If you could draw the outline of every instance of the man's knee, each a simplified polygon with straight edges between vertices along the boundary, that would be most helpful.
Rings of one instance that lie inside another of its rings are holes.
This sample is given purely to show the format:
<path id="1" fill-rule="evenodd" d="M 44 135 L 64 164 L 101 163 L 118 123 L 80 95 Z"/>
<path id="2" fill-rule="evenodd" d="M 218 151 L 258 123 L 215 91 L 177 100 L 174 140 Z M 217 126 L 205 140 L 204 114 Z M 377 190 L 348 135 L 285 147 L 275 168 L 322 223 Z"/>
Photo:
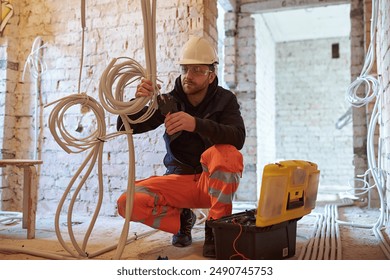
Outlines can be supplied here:
<path id="1" fill-rule="evenodd" d="M 233 172 L 241 173 L 243 169 L 243 157 L 241 153 L 233 146 L 228 144 L 217 144 L 207 149 L 202 155 L 201 160 L 203 165 L 207 166 L 209 172 L 212 172 L 217 169 L 222 169 L 226 171 Z"/>
<path id="2" fill-rule="evenodd" d="M 124 193 L 118 198 L 117 203 L 117 210 L 120 216 L 122 216 L 124 219 L 126 215 L 126 193 Z"/>

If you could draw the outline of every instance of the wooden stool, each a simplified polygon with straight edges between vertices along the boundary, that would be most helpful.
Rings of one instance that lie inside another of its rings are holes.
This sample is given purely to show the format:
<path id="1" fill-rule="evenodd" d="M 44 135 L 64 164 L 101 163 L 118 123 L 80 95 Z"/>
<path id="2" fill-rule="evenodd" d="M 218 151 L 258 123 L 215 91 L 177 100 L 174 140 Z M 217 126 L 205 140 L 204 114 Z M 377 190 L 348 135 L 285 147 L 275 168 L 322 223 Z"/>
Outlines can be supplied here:
<path id="1" fill-rule="evenodd" d="M 2 159 L 0 162 L 0 167 L 12 166 L 16 166 L 19 168 L 23 168 L 23 172 L 24 176 L 23 181 L 23 214 L 22 227 L 27 230 L 27 238 L 31 239 L 35 238 L 36 208 L 37 210 L 37 183 L 36 181 L 37 173 L 35 165 L 41 164 L 44 162 L 41 160 L 13 159 Z"/>

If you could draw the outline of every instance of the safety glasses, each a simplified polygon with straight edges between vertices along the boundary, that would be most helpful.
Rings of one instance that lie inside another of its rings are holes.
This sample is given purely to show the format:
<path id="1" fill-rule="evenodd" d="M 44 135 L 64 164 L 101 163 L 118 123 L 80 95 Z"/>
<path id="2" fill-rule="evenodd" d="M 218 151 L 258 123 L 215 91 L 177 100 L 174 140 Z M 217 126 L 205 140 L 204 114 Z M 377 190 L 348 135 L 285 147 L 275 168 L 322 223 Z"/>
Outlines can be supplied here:
<path id="1" fill-rule="evenodd" d="M 180 68 L 181 74 L 184 75 L 185 75 L 190 71 L 193 75 L 198 76 L 204 76 L 208 75 L 212 71 L 208 69 L 204 69 L 204 67 L 200 66 L 193 66 L 185 65 L 181 65 Z"/>

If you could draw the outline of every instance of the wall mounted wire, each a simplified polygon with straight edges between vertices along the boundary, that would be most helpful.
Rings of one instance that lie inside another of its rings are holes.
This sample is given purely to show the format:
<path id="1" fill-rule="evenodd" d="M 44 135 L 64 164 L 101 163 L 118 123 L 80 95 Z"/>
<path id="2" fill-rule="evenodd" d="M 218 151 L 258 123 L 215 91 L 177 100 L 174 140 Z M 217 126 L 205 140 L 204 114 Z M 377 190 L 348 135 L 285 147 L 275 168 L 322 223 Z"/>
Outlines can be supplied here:
<path id="1" fill-rule="evenodd" d="M 346 195 L 354 199 L 348 199 L 344 198 L 340 204 L 330 204 L 325 206 L 324 210 L 324 214 L 316 214 L 316 220 L 312 235 L 301 251 L 298 259 L 342 259 L 342 248 L 340 234 L 340 226 L 347 226 L 371 229 L 378 240 L 381 248 L 386 257 L 390 260 L 390 247 L 382 233 L 382 231 L 388 218 L 388 208 L 385 197 L 385 177 L 386 173 L 383 168 L 383 163 L 381 159 L 382 143 L 381 137 L 379 140 L 377 156 L 375 156 L 374 135 L 377 124 L 382 125 L 381 114 L 381 107 L 382 91 L 381 84 L 375 76 L 370 74 L 375 60 L 375 43 L 376 29 L 379 9 L 377 0 L 372 0 L 372 13 L 370 31 L 370 43 L 361 73 L 349 86 L 346 93 L 346 100 L 350 103 L 352 107 L 362 107 L 367 105 L 372 102 L 375 102 L 372 111 L 367 134 L 367 152 L 369 169 L 362 175 L 359 175 L 352 181 L 362 183 L 362 187 L 355 187 L 350 190 L 355 193 L 352 195 Z M 355 222 L 348 222 L 339 219 L 338 211 L 339 207 L 352 206 L 359 197 L 363 195 L 368 194 L 370 206 L 370 192 L 375 187 L 378 191 L 380 205 L 378 218 L 374 224 L 362 224 Z M 338 121 L 336 128 L 341 128 L 350 120 L 350 109 Z M 375 184 L 370 184 L 370 174 L 373 179 Z M 364 87 L 364 93 L 360 91 Z"/>
<path id="2" fill-rule="evenodd" d="M 375 45 L 377 22 L 378 22 L 379 0 L 372 0 L 372 9 L 370 31 L 370 42 L 362 69 L 360 74 L 356 79 L 347 89 L 346 99 L 354 107 L 358 107 L 367 106 L 369 103 L 374 102 L 373 109 L 370 118 L 367 135 L 367 153 L 368 169 L 364 175 L 357 179 L 364 182 L 364 187 L 369 193 L 372 187 L 376 188 L 378 193 L 380 206 L 378 219 L 375 224 L 370 226 L 380 242 L 380 245 L 387 258 L 390 258 L 390 247 L 386 240 L 381 232 L 388 220 L 389 211 L 386 199 L 386 181 L 385 177 L 386 173 L 383 167 L 382 156 L 382 140 L 379 136 L 377 156 L 375 154 L 374 135 L 378 123 L 380 128 L 383 123 L 382 118 L 381 105 L 383 89 L 378 79 L 370 74 L 375 61 Z M 356 223 L 346 223 L 339 221 L 341 225 L 357 226 Z M 372 176 L 374 183 L 371 187 L 370 185 L 368 173 Z M 363 95 L 359 90 L 362 86 L 365 90 Z M 370 203 L 370 195 L 369 197 L 369 205 Z M 364 190 L 360 194 L 364 193 Z"/>

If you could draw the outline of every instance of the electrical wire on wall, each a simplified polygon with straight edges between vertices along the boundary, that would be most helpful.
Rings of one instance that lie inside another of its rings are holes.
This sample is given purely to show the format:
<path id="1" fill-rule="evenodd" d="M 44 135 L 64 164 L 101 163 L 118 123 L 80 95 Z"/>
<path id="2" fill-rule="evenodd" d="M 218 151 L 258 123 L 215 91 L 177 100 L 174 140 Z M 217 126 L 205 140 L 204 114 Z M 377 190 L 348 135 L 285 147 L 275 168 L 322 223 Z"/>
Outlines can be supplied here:
<path id="1" fill-rule="evenodd" d="M 35 39 L 32 45 L 31 51 L 26 60 L 23 71 L 22 78 L 22 82 L 26 81 L 25 80 L 25 75 L 28 70 L 30 75 L 34 80 L 35 90 L 35 102 L 34 111 L 35 115 L 34 120 L 34 142 L 33 159 L 39 159 L 38 153 L 39 147 L 39 132 L 40 122 L 42 115 L 38 113 L 42 103 L 42 94 L 40 89 L 41 83 L 41 77 L 47 70 L 47 66 L 42 58 L 41 53 L 46 44 L 43 44 L 42 38 L 39 36 L 35 38 Z"/>
<path id="2" fill-rule="evenodd" d="M 366 106 L 375 100 L 374 106 L 371 115 L 367 135 L 367 145 L 368 169 L 364 175 L 357 179 L 364 182 L 364 186 L 360 190 L 363 195 L 366 191 L 370 193 L 371 188 L 375 187 L 378 191 L 380 206 L 380 213 L 376 223 L 370 226 L 378 240 L 380 241 L 380 245 L 386 257 L 390 259 L 390 247 L 383 235 L 381 231 L 388 220 L 389 211 L 386 199 L 386 182 L 385 177 L 386 173 L 383 167 L 382 156 L 382 143 L 383 139 L 379 136 L 377 160 L 375 154 L 374 136 L 376 125 L 379 124 L 380 129 L 383 125 L 381 108 L 382 109 L 383 90 L 381 84 L 377 78 L 370 74 L 375 61 L 375 41 L 379 7 L 378 0 L 372 0 L 372 10 L 370 32 L 370 43 L 367 52 L 362 70 L 360 74 L 356 79 L 348 88 L 346 98 L 349 103 L 354 107 L 361 107 Z M 349 223 L 338 221 L 340 225 L 359 226 L 354 223 Z M 369 178 L 370 174 L 375 182 L 370 188 Z M 363 95 L 359 90 L 363 86 L 365 90 Z"/>
<path id="3" fill-rule="evenodd" d="M 144 34 L 146 69 L 133 59 L 127 58 L 113 59 L 101 76 L 99 87 L 99 97 L 102 105 L 94 98 L 81 91 L 81 81 L 83 57 L 81 61 L 78 88 L 78 93 L 70 95 L 46 105 L 46 107 L 56 104 L 49 116 L 49 128 L 55 140 L 63 150 L 69 153 L 80 153 L 90 151 L 70 181 L 58 205 L 55 217 L 55 228 L 57 237 L 62 246 L 71 256 L 66 256 L 45 252 L 9 247 L 1 247 L 0 251 L 19 252 L 41 256 L 45 258 L 58 259 L 77 259 L 92 258 L 109 251 L 116 249 L 115 259 L 120 259 L 125 245 L 131 241 L 155 233 L 155 229 L 128 239 L 128 234 L 133 203 L 135 176 L 135 168 L 134 147 L 130 123 L 144 122 L 157 110 L 157 95 L 159 91 L 156 81 L 156 49 L 155 45 L 156 35 L 155 27 L 156 11 L 156 0 L 148 1 L 140 0 L 141 4 L 144 23 Z M 87 252 L 88 241 L 92 232 L 103 202 L 103 151 L 104 143 L 110 139 L 123 134 L 127 135 L 129 158 L 126 210 L 126 215 L 124 224 L 118 244 L 103 249 L 96 252 Z M 98 186 L 98 198 L 94 212 L 81 245 L 79 243 L 74 235 L 72 218 L 75 204 L 82 188 L 94 168 L 97 160 Z M 76 105 L 80 105 L 93 112 L 96 120 L 96 129 L 87 136 L 78 138 L 68 131 L 64 122 L 66 111 Z M 154 94 L 150 97 L 143 97 L 128 101 L 124 101 L 123 95 L 126 87 L 144 77 L 150 79 L 155 86 Z M 125 126 L 125 131 L 106 134 L 105 116 L 104 109 L 121 117 Z M 67 198 L 72 193 L 67 212 L 67 223 L 68 235 L 72 246 L 66 243 L 60 228 L 60 216 Z M 85 14 L 85 0 L 81 0 L 82 25 L 83 33 L 82 39 L 84 48 Z M 142 110 L 147 105 L 149 105 L 145 114 L 136 120 L 132 120 L 127 117 L 128 114 L 134 114 Z M 118 64 L 118 60 L 126 60 Z"/>
<path id="4" fill-rule="evenodd" d="M 375 76 L 370 75 L 375 59 L 375 37 L 378 15 L 378 0 L 372 0 L 372 6 L 371 33 L 370 43 L 362 70 L 359 76 L 356 80 L 351 83 L 347 90 L 346 100 L 350 103 L 352 107 L 361 107 L 366 106 L 371 102 L 375 101 L 370 120 L 367 135 L 367 146 L 368 164 L 369 168 L 363 175 L 359 175 L 352 181 L 361 183 L 363 187 L 352 187 L 353 195 L 347 193 L 340 204 L 325 205 L 324 214 L 311 214 L 316 215 L 316 219 L 312 235 L 302 249 L 299 258 L 307 260 L 312 259 L 322 260 L 323 259 L 342 259 L 342 248 L 340 234 L 339 230 L 340 226 L 347 226 L 371 229 L 378 240 L 381 248 L 385 256 L 390 260 L 390 247 L 386 239 L 381 232 L 385 225 L 389 215 L 385 197 L 385 177 L 386 173 L 383 167 L 383 163 L 381 159 L 382 145 L 382 138 L 379 138 L 377 161 L 375 156 L 374 139 L 375 128 L 378 122 L 380 126 L 383 126 L 381 110 L 381 104 L 383 97 L 381 84 Z M 354 200 L 358 200 L 360 196 L 368 194 L 369 202 L 370 206 L 370 191 L 375 188 L 378 190 L 380 205 L 380 211 L 378 219 L 372 224 L 362 224 L 354 222 L 348 222 L 339 219 L 338 212 L 339 207 L 354 206 Z M 351 110 L 348 110 L 339 120 L 335 127 L 339 129 L 350 121 Z M 364 87 L 365 91 L 363 94 L 359 91 L 360 87 Z M 371 175 L 375 183 L 370 185 L 370 175 Z"/>
<path id="5" fill-rule="evenodd" d="M 41 77 L 47 69 L 47 65 L 43 60 L 41 56 L 41 51 L 45 46 L 45 44 L 42 44 L 42 38 L 38 36 L 35 39 L 32 45 L 31 51 L 26 60 L 23 71 L 22 78 L 22 82 L 26 81 L 25 80 L 25 74 L 29 71 L 30 75 L 33 79 L 35 91 L 34 108 L 34 138 L 33 159 L 39 159 L 38 155 L 39 145 L 39 138 L 40 124 L 42 120 L 42 114 L 40 113 L 42 101 L 42 97 L 40 89 Z M 13 223 L 22 219 L 22 213 L 20 212 L 0 211 L 0 219 L 0 223 L 4 224 L 8 224 Z M 3 2 L 2 5 L 8 5 Z"/>

